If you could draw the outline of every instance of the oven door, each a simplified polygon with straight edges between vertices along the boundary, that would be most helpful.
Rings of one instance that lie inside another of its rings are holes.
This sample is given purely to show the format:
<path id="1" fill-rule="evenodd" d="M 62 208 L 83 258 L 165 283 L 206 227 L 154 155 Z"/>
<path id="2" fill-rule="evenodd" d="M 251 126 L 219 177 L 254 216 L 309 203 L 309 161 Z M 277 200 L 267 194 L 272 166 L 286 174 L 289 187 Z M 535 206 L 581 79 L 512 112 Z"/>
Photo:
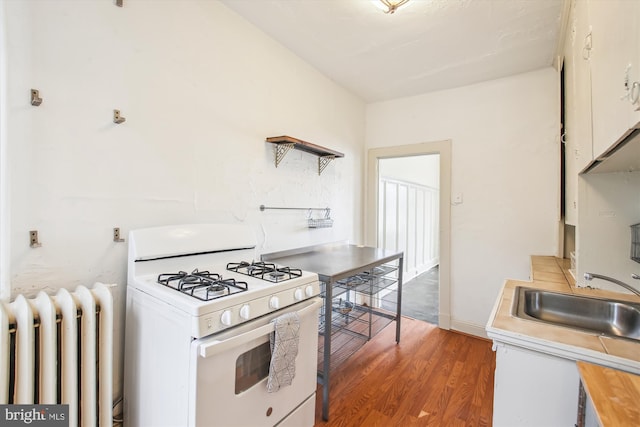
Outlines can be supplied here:
<path id="1" fill-rule="evenodd" d="M 192 341 L 191 349 L 190 392 L 190 425 L 200 427 L 217 425 L 222 426 L 273 426 L 283 421 L 291 414 L 298 419 L 302 411 L 309 420 L 297 425 L 314 426 L 316 380 L 317 376 L 318 313 L 322 299 L 312 298 L 215 335 Z M 276 392 L 268 393 L 266 387 L 271 356 L 270 351 L 270 336 L 274 329 L 272 320 L 281 315 L 297 311 L 300 321 L 298 353 L 295 362 L 295 375 L 291 385 L 282 387 Z"/>

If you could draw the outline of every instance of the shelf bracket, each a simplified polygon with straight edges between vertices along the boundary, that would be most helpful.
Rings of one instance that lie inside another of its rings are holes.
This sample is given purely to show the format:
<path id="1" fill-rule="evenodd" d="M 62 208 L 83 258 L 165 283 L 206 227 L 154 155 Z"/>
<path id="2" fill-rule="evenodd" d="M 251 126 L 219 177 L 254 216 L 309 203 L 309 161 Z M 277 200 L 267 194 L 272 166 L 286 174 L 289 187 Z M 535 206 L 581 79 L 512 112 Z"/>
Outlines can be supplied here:
<path id="1" fill-rule="evenodd" d="M 279 144 L 275 144 L 274 148 L 275 158 L 275 163 L 276 169 L 280 163 L 290 149 L 291 149 L 296 145 L 293 143 L 277 143 Z"/>
<path id="2" fill-rule="evenodd" d="M 38 234 L 38 230 L 30 230 L 29 233 L 30 248 L 37 248 L 42 246 L 39 240 Z"/>
<path id="3" fill-rule="evenodd" d="M 113 122 L 117 124 L 119 124 L 124 123 L 126 119 L 122 116 L 120 110 L 114 109 L 113 112 Z"/>
<path id="4" fill-rule="evenodd" d="M 318 157 L 318 175 L 322 175 L 321 174 L 330 162 L 335 159 L 335 155 L 328 155 L 326 156 L 322 156 Z"/>
<path id="5" fill-rule="evenodd" d="M 125 240 L 125 239 L 121 237 L 121 231 L 119 227 L 115 227 L 114 229 L 113 227 L 113 241 L 116 242 L 124 242 Z"/>
<path id="6" fill-rule="evenodd" d="M 31 105 L 36 106 L 37 106 L 41 105 L 42 101 L 42 99 L 39 95 L 39 90 L 33 89 L 30 90 L 31 96 Z"/>

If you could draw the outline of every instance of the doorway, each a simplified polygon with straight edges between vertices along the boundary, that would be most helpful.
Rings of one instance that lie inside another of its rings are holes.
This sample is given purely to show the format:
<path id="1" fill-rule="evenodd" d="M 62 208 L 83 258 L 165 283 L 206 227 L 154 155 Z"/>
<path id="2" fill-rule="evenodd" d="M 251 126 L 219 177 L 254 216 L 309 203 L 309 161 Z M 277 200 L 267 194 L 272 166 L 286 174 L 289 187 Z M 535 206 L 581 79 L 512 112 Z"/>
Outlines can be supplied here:
<path id="1" fill-rule="evenodd" d="M 378 217 L 377 247 L 387 250 L 404 252 L 404 275 L 402 313 L 406 316 L 438 325 L 438 302 L 439 284 L 438 263 L 439 183 L 439 153 L 378 159 Z M 393 310 L 395 299 L 391 294 L 383 299 L 383 305 Z"/>
<path id="2" fill-rule="evenodd" d="M 438 276 L 437 307 L 437 324 L 444 329 L 450 328 L 450 211 L 451 177 L 451 140 L 435 142 L 371 149 L 368 154 L 366 192 L 367 196 L 365 214 L 365 243 L 370 246 L 384 247 L 391 250 L 404 252 L 404 284 L 410 285 L 412 277 L 420 278 L 421 273 L 430 272 L 432 282 L 434 273 Z M 420 165 L 427 167 L 435 162 L 436 167 L 425 173 L 436 174 L 436 179 L 426 182 L 414 175 L 422 173 Z M 434 204 L 425 203 L 425 195 L 418 196 L 419 191 L 424 191 L 437 198 Z M 435 225 L 427 239 L 422 239 L 428 234 L 424 229 L 425 218 L 427 223 L 435 221 Z M 398 166 L 407 169 L 406 173 L 394 172 L 390 178 L 386 171 L 398 170 Z M 426 241 L 429 247 L 422 246 L 422 241 Z M 404 211 L 399 205 L 405 205 Z"/>

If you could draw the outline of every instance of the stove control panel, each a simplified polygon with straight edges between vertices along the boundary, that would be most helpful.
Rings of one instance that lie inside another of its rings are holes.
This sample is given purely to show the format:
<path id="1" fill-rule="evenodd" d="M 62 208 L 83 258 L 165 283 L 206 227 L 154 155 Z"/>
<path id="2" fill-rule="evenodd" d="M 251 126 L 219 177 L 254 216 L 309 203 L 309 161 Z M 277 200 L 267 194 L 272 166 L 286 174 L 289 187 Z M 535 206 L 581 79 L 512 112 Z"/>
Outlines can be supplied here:
<path id="1" fill-rule="evenodd" d="M 195 338 L 201 338 L 219 332 L 223 330 L 251 320 L 266 314 L 271 313 L 320 294 L 320 282 L 313 282 L 313 283 L 292 289 L 288 289 L 269 295 L 232 306 L 198 317 L 193 317 L 192 336 Z"/>

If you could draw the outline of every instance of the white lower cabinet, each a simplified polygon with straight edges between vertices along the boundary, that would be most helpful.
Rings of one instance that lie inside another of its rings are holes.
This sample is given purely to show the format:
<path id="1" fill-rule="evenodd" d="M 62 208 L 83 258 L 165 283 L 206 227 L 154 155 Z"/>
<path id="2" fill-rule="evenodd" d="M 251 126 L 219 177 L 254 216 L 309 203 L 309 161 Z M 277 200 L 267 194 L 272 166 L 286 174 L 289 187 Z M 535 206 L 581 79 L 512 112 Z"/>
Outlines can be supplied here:
<path id="1" fill-rule="evenodd" d="M 598 418 L 591 400 L 587 395 L 587 399 L 585 405 L 585 410 L 584 427 L 600 427 L 600 424 L 598 422 Z"/>
<path id="2" fill-rule="evenodd" d="M 528 426 L 535 427 L 574 426 L 576 422 L 580 380 L 575 361 L 521 348 L 498 342 L 493 342 L 496 349 L 496 363 L 494 391 L 493 427 L 509 427 Z"/>

